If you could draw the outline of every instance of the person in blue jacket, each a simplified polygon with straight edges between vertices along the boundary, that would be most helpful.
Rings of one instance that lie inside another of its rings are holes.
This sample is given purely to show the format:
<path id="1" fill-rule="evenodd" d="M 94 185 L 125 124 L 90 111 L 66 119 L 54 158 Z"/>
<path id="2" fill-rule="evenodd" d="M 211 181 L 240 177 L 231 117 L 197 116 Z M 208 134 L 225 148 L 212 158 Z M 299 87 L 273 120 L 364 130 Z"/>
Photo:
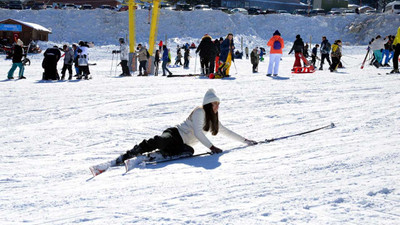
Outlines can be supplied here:
<path id="1" fill-rule="evenodd" d="M 169 49 L 165 46 L 167 45 L 163 45 L 163 50 L 162 61 L 163 61 L 162 65 L 163 75 L 161 76 L 166 76 L 166 71 L 168 71 L 169 75 L 173 75 L 172 74 L 167 67 L 167 65 L 170 61 L 169 54 Z"/>
<path id="2" fill-rule="evenodd" d="M 223 77 L 228 76 L 229 76 L 229 71 L 231 64 L 234 59 L 233 58 L 233 52 L 235 48 L 234 44 L 233 35 L 232 33 L 229 33 L 224 41 L 221 43 L 220 48 L 220 56 L 219 61 L 220 59 L 220 64 L 218 70 L 219 74 L 223 76 Z"/>

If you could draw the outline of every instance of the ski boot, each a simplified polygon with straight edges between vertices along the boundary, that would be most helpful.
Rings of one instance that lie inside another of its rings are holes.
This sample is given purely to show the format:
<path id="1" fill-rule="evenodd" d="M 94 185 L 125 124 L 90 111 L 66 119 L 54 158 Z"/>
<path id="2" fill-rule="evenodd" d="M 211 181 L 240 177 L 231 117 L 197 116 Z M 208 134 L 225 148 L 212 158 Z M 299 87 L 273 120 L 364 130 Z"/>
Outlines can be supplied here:
<path id="1" fill-rule="evenodd" d="M 128 151 L 124 154 L 120 155 L 119 157 L 115 159 L 115 165 L 123 165 L 125 161 L 125 160 L 141 155 L 143 153 L 142 149 L 139 145 L 135 145 L 133 149 Z"/>

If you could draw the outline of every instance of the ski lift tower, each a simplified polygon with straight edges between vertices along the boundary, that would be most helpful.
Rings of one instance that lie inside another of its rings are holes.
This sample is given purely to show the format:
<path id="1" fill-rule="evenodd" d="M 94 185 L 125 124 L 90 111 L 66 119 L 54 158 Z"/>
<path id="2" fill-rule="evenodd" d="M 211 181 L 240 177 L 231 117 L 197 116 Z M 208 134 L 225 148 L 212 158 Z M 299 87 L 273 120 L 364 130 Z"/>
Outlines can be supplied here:
<path id="1" fill-rule="evenodd" d="M 148 50 L 151 57 L 149 58 L 147 66 L 149 70 L 147 70 L 149 74 L 153 74 L 154 70 L 154 64 L 152 63 L 154 60 L 154 52 L 155 38 L 157 37 L 157 33 L 159 14 L 160 4 L 162 0 L 148 0 L 145 2 L 153 3 L 152 11 L 152 15 L 150 28 L 149 41 L 149 48 Z M 135 53 L 136 37 L 135 28 L 136 6 L 135 0 L 128 0 L 129 22 L 129 43 L 130 51 L 129 55 L 130 59 L 131 71 L 136 71 L 136 61 L 137 61 Z"/>

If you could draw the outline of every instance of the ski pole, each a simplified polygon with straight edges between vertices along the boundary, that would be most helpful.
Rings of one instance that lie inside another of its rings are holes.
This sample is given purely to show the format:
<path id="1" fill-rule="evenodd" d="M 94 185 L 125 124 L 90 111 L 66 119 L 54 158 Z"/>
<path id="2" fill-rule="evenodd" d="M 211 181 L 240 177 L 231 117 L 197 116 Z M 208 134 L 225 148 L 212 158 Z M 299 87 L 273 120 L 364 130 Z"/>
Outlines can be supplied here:
<path id="1" fill-rule="evenodd" d="M 165 160 L 153 161 L 146 162 L 146 164 L 155 164 L 167 162 L 181 160 L 181 159 L 197 157 L 205 155 L 212 155 L 212 153 L 210 152 L 206 152 L 204 153 L 203 153 L 192 155 L 187 156 L 178 158 L 166 159 Z"/>
<path id="2" fill-rule="evenodd" d="M 233 62 L 235 68 L 236 74 L 235 72 L 236 76 L 238 74 L 236 66 L 234 59 Z"/>
<path id="3" fill-rule="evenodd" d="M 197 60 L 197 53 L 194 54 L 196 54 L 195 61 L 194 74 L 196 74 Z"/>
<path id="4" fill-rule="evenodd" d="M 298 136 L 314 132 L 320 130 L 330 128 L 334 128 L 336 124 L 332 123 L 329 125 L 325 126 L 311 130 L 295 134 L 281 137 L 270 139 L 266 139 L 263 141 L 258 142 L 258 144 L 267 143 L 279 140 L 286 139 L 291 137 Z"/>
<path id="5" fill-rule="evenodd" d="M 112 59 L 110 73 L 110 78 L 112 76 L 113 64 L 114 58 L 114 54 L 112 54 Z"/>

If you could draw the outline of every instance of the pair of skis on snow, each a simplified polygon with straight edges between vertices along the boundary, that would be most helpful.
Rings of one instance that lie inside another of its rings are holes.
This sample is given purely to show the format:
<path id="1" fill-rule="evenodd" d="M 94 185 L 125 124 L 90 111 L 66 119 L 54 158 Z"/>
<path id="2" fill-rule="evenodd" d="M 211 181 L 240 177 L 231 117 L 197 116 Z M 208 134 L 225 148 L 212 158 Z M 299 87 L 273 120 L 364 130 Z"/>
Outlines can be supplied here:
<path id="1" fill-rule="evenodd" d="M 124 163 L 126 171 L 127 172 L 135 168 L 144 167 L 149 164 L 156 164 L 169 162 L 183 159 L 190 158 L 198 157 L 206 155 L 212 155 L 211 152 L 202 153 L 193 155 L 189 154 L 169 157 L 163 157 L 158 151 L 150 153 L 126 160 Z M 331 123 L 331 124 L 314 129 L 286 136 L 270 139 L 266 139 L 263 141 L 257 142 L 257 144 L 262 144 L 285 139 L 297 136 L 299 136 L 315 132 L 321 130 L 335 127 L 335 123 Z M 91 171 L 94 177 L 101 174 L 106 171 L 113 167 L 117 167 L 121 165 L 115 165 L 115 160 L 96 165 L 90 167 L 90 171 Z"/>

